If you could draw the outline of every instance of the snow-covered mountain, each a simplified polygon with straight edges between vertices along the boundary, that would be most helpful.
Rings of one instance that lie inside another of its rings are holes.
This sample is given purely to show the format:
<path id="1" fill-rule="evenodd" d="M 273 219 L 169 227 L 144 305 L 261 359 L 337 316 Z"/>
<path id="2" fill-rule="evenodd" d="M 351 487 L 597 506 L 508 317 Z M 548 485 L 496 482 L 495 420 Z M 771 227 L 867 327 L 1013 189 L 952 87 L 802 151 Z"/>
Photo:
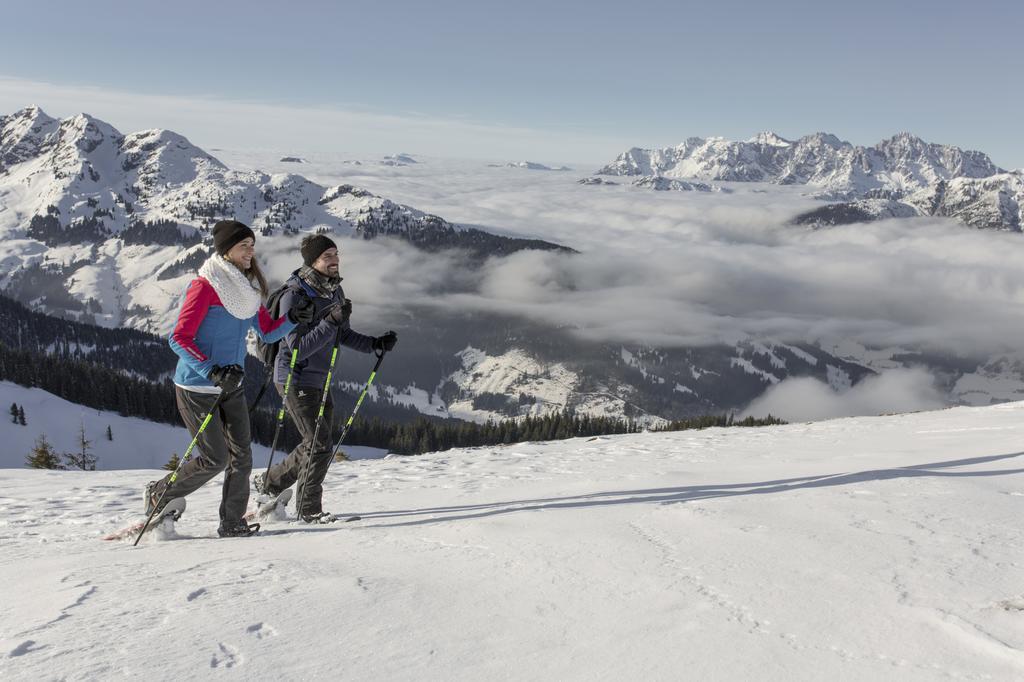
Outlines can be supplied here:
<path id="1" fill-rule="evenodd" d="M 98 539 L 140 517 L 142 487 L 161 471 L 0 471 L 0 580 L 6 585 L 0 634 L 0 678 L 11 681 L 63 678 L 204 679 L 215 675 L 247 679 L 628 680 L 1018 680 L 1024 678 L 1024 533 L 1019 522 L 1024 495 L 1024 403 L 751 429 L 713 429 L 519 444 L 333 464 L 324 485 L 325 509 L 362 515 L 360 522 L 311 528 L 283 518 L 267 521 L 260 535 L 240 540 L 216 540 L 221 485 L 215 479 L 192 495 L 173 535 L 144 539 L 138 548 Z M 0 437 L 22 426 L 0 424 Z"/>
<path id="2" fill-rule="evenodd" d="M 960 177 L 939 181 L 900 200 L 892 198 L 871 198 L 830 204 L 799 215 L 794 220 L 797 224 L 822 225 L 836 225 L 890 218 L 899 218 L 921 216 L 937 216 L 953 218 L 968 226 L 978 229 L 990 229 L 1021 232 L 1024 224 L 1024 177 L 1019 170 L 1011 173 L 1001 173 L 983 178 L 970 178 Z"/>
<path id="3" fill-rule="evenodd" d="M 649 188 L 658 191 L 686 191 L 709 192 L 721 192 L 728 193 L 731 191 L 716 185 L 711 185 L 700 182 L 693 182 L 661 176 L 644 176 L 633 181 L 631 184 L 638 187 Z"/>
<path id="4" fill-rule="evenodd" d="M 0 286 L 28 303 L 41 304 L 54 312 L 86 312 L 99 324 L 159 329 L 175 302 L 165 290 L 178 290 L 210 250 L 204 242 L 211 224 L 224 217 L 238 218 L 266 237 L 287 237 L 309 232 L 326 232 L 342 237 L 396 236 L 425 249 L 466 248 L 483 256 L 526 248 L 553 249 L 561 247 L 538 240 L 519 240 L 464 227 L 350 185 L 322 186 L 298 175 L 234 171 L 174 131 L 152 130 L 124 135 L 105 122 L 84 114 L 62 120 L 51 118 L 37 107 L 30 107 L 0 119 L 0 238 L 7 248 L 0 262 Z M 29 298 L 21 294 L 31 289 L 39 293 Z"/>
<path id="5" fill-rule="evenodd" d="M 900 133 L 871 147 L 854 146 L 829 133 L 816 133 L 792 142 L 768 131 L 745 141 L 730 141 L 720 137 L 690 138 L 678 146 L 660 149 L 633 148 L 620 155 L 615 161 L 599 170 L 597 174 L 654 176 L 711 181 L 741 181 L 809 185 L 820 193 L 839 198 L 860 198 L 871 192 L 891 192 L 903 195 L 929 186 L 939 181 L 958 177 L 981 178 L 1003 172 L 983 153 L 946 145 L 930 144 L 908 133 Z"/>
<path id="6" fill-rule="evenodd" d="M 597 185 L 612 186 L 619 185 L 620 183 L 602 178 L 598 177 L 586 177 L 577 181 L 577 184 L 584 185 L 599 186 Z"/>
<path id="7" fill-rule="evenodd" d="M 400 154 L 386 155 L 380 163 L 386 166 L 403 166 L 414 165 L 420 163 L 409 154 L 399 153 Z"/>
<path id="8" fill-rule="evenodd" d="M 510 162 L 504 165 L 504 167 L 518 168 L 527 170 L 550 171 L 568 171 L 573 170 L 569 167 L 565 166 L 552 167 L 540 163 L 528 161 L 520 161 L 516 162 Z M 501 167 L 499 164 L 492 164 L 492 167 Z"/>
<path id="9" fill-rule="evenodd" d="M 740 143 L 719 138 L 691 138 L 676 147 L 657 149 L 630 149 L 596 173 L 606 175 L 643 176 L 633 184 L 668 190 L 669 183 L 692 179 L 710 181 L 759 182 L 787 185 L 806 185 L 816 198 L 837 202 L 796 217 L 799 224 L 829 225 L 896 217 L 931 216 L 951 217 L 975 228 L 1020 231 L 1024 209 L 1024 184 L 1020 171 L 1008 172 L 997 167 L 986 154 L 953 146 L 928 143 L 905 131 L 870 147 L 855 146 L 829 133 L 817 133 L 792 141 L 766 131 Z"/>

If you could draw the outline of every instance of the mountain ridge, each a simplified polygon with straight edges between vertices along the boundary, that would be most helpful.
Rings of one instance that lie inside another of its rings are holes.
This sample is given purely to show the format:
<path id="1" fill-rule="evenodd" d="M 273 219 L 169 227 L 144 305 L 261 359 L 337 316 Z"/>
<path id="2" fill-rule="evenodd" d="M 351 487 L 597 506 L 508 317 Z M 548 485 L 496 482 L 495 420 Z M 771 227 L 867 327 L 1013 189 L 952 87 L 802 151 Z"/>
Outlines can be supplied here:
<path id="1" fill-rule="evenodd" d="M 1024 220 L 1024 186 L 1020 171 L 1008 171 L 995 165 L 986 154 L 949 145 L 930 143 L 909 132 L 900 132 L 869 147 L 854 145 L 830 133 L 817 132 L 792 141 L 766 130 L 745 141 L 736 142 L 719 137 L 692 137 L 674 147 L 651 149 L 631 148 L 597 171 L 598 175 L 642 177 L 632 184 L 660 189 L 675 181 L 761 182 L 773 184 L 806 186 L 814 197 L 837 204 L 796 216 L 797 224 L 830 225 L 893 217 L 933 216 L 949 217 L 975 228 L 1021 231 Z M 900 205 L 864 204 L 873 200 L 886 200 Z"/>

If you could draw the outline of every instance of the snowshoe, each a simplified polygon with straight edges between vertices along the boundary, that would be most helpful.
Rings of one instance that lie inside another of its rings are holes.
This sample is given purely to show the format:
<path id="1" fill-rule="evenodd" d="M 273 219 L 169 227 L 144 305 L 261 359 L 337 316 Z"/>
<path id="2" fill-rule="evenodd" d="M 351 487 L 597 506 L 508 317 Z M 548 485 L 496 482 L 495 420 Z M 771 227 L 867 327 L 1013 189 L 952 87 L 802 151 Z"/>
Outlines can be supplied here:
<path id="1" fill-rule="evenodd" d="M 301 520 L 308 524 L 327 524 L 341 521 L 346 522 L 350 522 L 360 520 L 360 516 L 341 517 L 328 512 L 321 512 L 310 514 L 305 514 L 301 516 Z"/>
<path id="2" fill-rule="evenodd" d="M 155 515 L 146 530 L 147 535 L 155 529 L 159 529 L 166 533 L 173 532 L 174 524 L 182 515 L 186 507 L 186 498 L 175 498 L 168 501 L 163 507 L 159 513 Z M 145 520 L 141 520 L 127 527 L 104 536 L 102 540 L 121 540 L 138 534 L 145 526 Z"/>
<path id="3" fill-rule="evenodd" d="M 306 524 L 323 524 L 332 523 L 338 520 L 336 516 L 328 512 L 320 512 L 308 514 L 303 514 L 301 518 Z"/>
<path id="4" fill-rule="evenodd" d="M 257 519 L 264 519 L 276 514 L 279 510 L 283 511 L 290 500 L 293 493 L 292 489 L 288 488 L 275 497 L 263 496 L 258 501 L 258 506 L 256 510 L 246 514 L 243 520 L 247 522 Z"/>
<path id="5" fill-rule="evenodd" d="M 220 538 L 231 537 L 246 537 L 254 535 L 260 531 L 260 524 L 250 524 L 243 520 L 231 523 L 222 521 L 218 529 L 218 534 Z"/>

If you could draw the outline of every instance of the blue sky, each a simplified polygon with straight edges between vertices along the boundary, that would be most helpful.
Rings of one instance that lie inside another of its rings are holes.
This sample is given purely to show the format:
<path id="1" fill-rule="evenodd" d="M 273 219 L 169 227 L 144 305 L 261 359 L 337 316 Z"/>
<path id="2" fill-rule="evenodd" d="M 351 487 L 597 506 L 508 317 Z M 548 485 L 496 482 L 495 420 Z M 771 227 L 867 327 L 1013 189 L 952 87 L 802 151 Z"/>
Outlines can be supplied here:
<path id="1" fill-rule="evenodd" d="M 533 2 L 304 2 L 224 1 L 153 3 L 108 1 L 8 5 L 0 35 L 0 112 L 8 113 L 33 102 L 59 117 L 87 110 L 124 130 L 169 126 L 203 145 L 365 153 L 403 151 L 487 158 L 605 162 L 628 146 L 668 146 L 691 136 L 720 135 L 737 140 L 769 128 L 789 138 L 824 130 L 858 144 L 870 144 L 905 129 L 926 139 L 985 151 L 1002 167 L 1024 168 L 1024 142 L 1018 117 L 1024 101 L 1019 85 L 1024 59 L 1018 43 L 1024 28 L 1024 3 L 996 2 L 731 2 Z"/>

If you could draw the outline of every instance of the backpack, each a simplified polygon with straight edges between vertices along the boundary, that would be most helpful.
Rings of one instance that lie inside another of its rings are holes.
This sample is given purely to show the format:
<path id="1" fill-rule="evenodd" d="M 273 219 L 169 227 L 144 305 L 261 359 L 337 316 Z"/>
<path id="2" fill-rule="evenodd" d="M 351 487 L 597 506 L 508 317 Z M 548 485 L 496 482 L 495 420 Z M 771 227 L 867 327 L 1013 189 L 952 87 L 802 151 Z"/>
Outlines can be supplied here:
<path id="1" fill-rule="evenodd" d="M 280 341 L 269 343 L 265 341 L 257 336 L 256 341 L 256 357 L 269 369 L 273 369 L 279 349 Z M 265 305 L 268 311 L 274 319 L 280 317 L 280 301 L 284 293 L 290 290 L 298 291 L 301 289 L 286 282 L 269 295 Z"/>

